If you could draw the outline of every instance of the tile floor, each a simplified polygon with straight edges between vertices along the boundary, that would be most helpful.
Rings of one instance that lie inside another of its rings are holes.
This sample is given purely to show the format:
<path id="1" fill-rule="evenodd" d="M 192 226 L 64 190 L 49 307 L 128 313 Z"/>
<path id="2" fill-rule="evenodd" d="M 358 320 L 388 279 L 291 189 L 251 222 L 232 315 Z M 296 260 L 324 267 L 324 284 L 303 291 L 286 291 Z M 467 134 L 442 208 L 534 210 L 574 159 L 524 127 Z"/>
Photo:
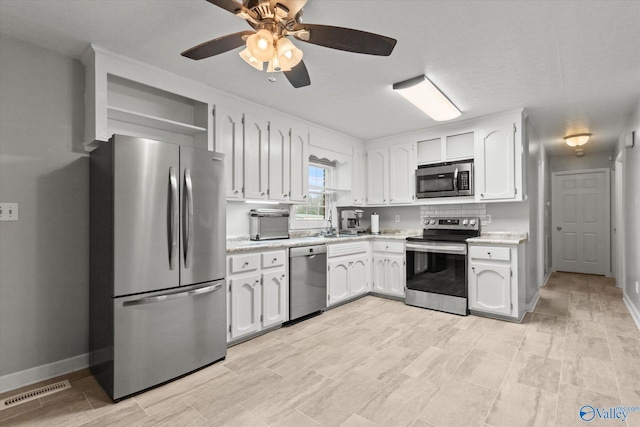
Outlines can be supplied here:
<path id="1" fill-rule="evenodd" d="M 368 296 L 291 327 L 280 329 L 229 349 L 227 360 L 181 379 L 114 405 L 86 370 L 70 375 L 73 388 L 0 412 L 0 425 L 175 426 L 435 426 L 585 426 L 578 414 L 579 408 L 588 404 L 595 407 L 640 406 L 640 334 L 611 279 L 596 276 L 555 273 L 548 281 L 535 312 L 527 316 L 521 325 L 473 316 L 462 317 L 407 306 L 399 302 Z M 593 420 L 589 425 L 640 426 L 640 413 L 632 413 L 625 422 Z"/>

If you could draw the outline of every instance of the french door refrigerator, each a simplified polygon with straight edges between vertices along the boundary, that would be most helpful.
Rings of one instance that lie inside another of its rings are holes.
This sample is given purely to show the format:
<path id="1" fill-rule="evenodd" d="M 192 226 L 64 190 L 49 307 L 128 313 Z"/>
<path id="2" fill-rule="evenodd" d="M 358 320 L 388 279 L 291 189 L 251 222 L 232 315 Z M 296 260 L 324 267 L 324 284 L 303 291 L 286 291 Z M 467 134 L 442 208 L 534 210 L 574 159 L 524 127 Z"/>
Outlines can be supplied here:
<path id="1" fill-rule="evenodd" d="M 92 373 L 115 401 L 183 375 L 224 358 L 226 354 L 226 295 L 225 291 L 226 219 L 223 155 L 200 149 L 146 139 L 115 135 L 90 153 L 90 362 Z"/>

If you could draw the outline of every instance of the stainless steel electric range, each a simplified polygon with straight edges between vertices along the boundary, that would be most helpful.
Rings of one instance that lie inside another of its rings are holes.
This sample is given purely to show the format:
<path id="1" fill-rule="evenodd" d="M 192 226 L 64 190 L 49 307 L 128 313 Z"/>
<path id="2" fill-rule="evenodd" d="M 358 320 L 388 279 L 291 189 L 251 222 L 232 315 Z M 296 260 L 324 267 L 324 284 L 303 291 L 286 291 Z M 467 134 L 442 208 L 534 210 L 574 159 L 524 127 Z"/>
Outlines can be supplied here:
<path id="1" fill-rule="evenodd" d="M 466 316 L 468 312 L 467 291 L 467 248 L 466 239 L 480 235 L 480 219 L 475 217 L 461 218 L 431 217 L 424 220 L 423 236 L 407 238 L 406 251 L 406 270 L 407 286 L 405 304 Z"/>

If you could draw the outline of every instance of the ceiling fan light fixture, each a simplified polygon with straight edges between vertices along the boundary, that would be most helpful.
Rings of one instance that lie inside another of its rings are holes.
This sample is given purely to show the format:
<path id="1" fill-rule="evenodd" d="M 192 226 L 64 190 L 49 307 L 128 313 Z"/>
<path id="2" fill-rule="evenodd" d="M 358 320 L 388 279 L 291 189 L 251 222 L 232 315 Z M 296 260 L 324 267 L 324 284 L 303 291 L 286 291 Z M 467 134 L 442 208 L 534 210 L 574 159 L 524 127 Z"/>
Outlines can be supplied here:
<path id="1" fill-rule="evenodd" d="M 260 61 L 265 62 L 270 61 L 273 56 L 275 50 L 274 47 L 274 41 L 272 33 L 266 29 L 262 29 L 247 38 L 246 45 L 247 48 L 253 57 Z"/>
<path id="2" fill-rule="evenodd" d="M 273 56 L 269 62 L 267 66 L 267 72 L 270 73 L 284 71 L 289 71 L 281 66 L 277 52 L 274 52 Z"/>
<path id="3" fill-rule="evenodd" d="M 302 60 L 303 56 L 303 52 L 299 49 L 286 37 L 283 37 L 278 40 L 277 45 L 277 54 L 280 65 L 283 71 L 288 71 L 295 67 Z"/>
<path id="4" fill-rule="evenodd" d="M 453 119 L 460 116 L 462 112 L 424 75 L 423 75 L 401 82 L 393 84 L 393 89 L 411 103 L 434 120 L 437 121 L 445 121 Z"/>
<path id="5" fill-rule="evenodd" d="M 572 147 L 579 147 L 586 144 L 589 140 L 591 135 L 590 133 L 580 133 L 582 134 L 577 134 L 571 135 L 564 137 L 566 144 Z"/>
<path id="6" fill-rule="evenodd" d="M 248 48 L 246 48 L 240 52 L 239 55 L 246 63 L 260 71 L 264 70 L 263 69 L 263 62 L 257 59 L 249 52 Z"/>

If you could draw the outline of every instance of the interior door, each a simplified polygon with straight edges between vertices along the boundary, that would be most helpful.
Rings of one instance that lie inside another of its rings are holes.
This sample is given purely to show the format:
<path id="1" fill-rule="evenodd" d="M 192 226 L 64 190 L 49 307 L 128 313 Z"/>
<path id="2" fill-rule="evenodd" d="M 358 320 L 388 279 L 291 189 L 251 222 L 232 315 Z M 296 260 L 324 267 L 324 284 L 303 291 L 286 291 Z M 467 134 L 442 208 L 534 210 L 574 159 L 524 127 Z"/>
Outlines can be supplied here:
<path id="1" fill-rule="evenodd" d="M 226 256 L 226 211 L 223 156 L 213 152 L 185 146 L 180 146 L 180 155 L 181 174 L 180 181 L 181 205 L 180 246 L 180 282 L 182 286 L 225 278 L 226 270 L 225 266 Z"/>
<path id="2" fill-rule="evenodd" d="M 554 270 L 561 271 L 594 274 L 608 274 L 610 270 L 610 208 L 609 169 L 604 169 L 554 173 L 553 192 L 554 207 L 553 212 L 553 224 Z"/>

